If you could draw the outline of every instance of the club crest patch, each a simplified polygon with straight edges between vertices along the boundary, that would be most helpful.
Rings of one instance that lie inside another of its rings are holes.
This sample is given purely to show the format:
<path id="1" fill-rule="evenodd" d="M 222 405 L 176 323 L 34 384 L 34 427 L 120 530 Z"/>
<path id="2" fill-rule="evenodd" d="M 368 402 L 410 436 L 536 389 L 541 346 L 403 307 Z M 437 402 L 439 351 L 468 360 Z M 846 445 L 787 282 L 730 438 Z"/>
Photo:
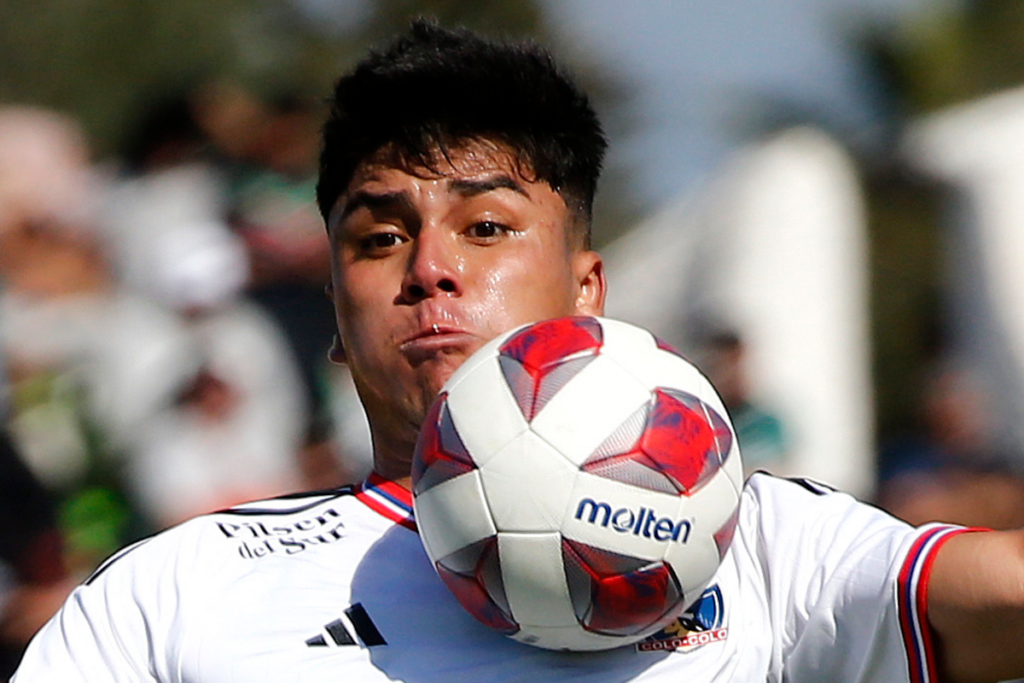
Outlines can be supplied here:
<path id="1" fill-rule="evenodd" d="M 692 651 L 710 643 L 725 641 L 728 635 L 728 628 L 723 625 L 724 613 L 722 593 L 716 584 L 705 590 L 697 601 L 677 619 L 660 631 L 650 636 L 636 645 L 637 650 L 641 652 L 662 651 L 668 650 L 686 652 Z"/>

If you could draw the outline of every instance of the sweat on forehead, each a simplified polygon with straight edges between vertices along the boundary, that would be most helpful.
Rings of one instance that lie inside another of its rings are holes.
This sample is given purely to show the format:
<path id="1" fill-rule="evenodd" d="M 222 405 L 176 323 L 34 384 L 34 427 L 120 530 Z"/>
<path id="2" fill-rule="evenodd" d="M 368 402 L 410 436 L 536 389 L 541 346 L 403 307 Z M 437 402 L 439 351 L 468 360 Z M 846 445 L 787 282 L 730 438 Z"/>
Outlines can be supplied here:
<path id="1" fill-rule="evenodd" d="M 392 170 L 425 180 L 440 181 L 448 193 L 468 198 L 499 190 L 508 190 L 526 197 L 530 197 L 529 186 L 540 182 L 557 192 L 544 181 L 537 179 L 528 167 L 515 157 L 512 151 L 499 144 L 486 140 L 474 140 L 456 146 L 435 149 L 429 157 L 410 158 L 408 154 L 390 147 L 378 151 L 357 167 L 347 188 L 339 197 L 329 216 L 329 227 L 358 208 L 377 205 L 383 199 L 371 188 Z"/>
<path id="2" fill-rule="evenodd" d="M 537 188 L 542 187 L 561 207 L 562 217 L 559 221 L 563 227 L 568 247 L 572 250 L 589 248 L 589 224 L 582 219 L 580 206 L 545 179 L 537 177 L 528 164 L 503 145 L 489 140 L 472 140 L 455 146 L 434 149 L 429 156 L 411 158 L 409 154 L 389 148 L 378 151 L 357 167 L 345 191 L 338 197 L 327 218 L 328 232 L 333 235 L 335 226 L 360 208 L 378 209 L 401 206 L 411 207 L 411 197 L 400 191 L 384 187 L 391 183 L 396 173 L 428 182 L 449 195 L 468 200 L 493 192 L 512 192 L 531 202 L 538 200 Z"/>

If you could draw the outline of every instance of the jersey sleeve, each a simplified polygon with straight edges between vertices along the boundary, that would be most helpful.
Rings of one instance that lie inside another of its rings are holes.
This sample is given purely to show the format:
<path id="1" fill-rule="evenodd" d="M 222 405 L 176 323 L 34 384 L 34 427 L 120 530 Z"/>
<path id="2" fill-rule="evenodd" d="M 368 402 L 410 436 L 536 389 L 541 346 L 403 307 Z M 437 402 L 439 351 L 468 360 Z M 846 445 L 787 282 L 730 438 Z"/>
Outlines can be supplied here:
<path id="1" fill-rule="evenodd" d="M 112 579 L 123 578 L 125 557 L 138 548 L 131 547 L 112 558 L 88 581 L 74 590 L 60 610 L 33 638 L 12 681 L 19 683 L 56 680 L 74 682 L 121 680 L 152 681 L 147 662 L 146 621 L 140 605 L 135 605 L 119 588 L 112 585 Z"/>
<path id="2" fill-rule="evenodd" d="M 189 550 L 188 532 L 182 533 L 180 527 L 126 548 L 110 558 L 84 583 L 75 589 L 60 610 L 32 639 L 11 683 L 30 683 L 58 680 L 67 683 L 177 681 L 175 655 L 180 649 L 180 631 L 176 626 L 181 620 L 183 581 L 196 558 Z"/>
<path id="3" fill-rule="evenodd" d="M 915 528 L 871 506 L 812 482 L 783 480 L 756 474 L 748 485 L 753 502 L 744 513 L 757 515 L 756 537 L 744 540 L 755 545 L 764 573 L 768 606 L 775 632 L 776 655 L 789 682 L 837 680 L 867 683 L 936 683 L 935 660 L 927 618 L 927 584 L 932 563 L 941 544 L 965 528 L 936 524 Z"/>

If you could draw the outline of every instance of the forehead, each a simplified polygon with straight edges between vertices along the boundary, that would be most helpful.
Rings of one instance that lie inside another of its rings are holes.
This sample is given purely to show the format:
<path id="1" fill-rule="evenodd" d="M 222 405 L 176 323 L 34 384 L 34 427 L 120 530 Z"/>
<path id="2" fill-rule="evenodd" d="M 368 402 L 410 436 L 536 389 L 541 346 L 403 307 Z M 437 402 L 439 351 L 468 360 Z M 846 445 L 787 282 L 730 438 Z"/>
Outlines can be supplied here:
<path id="1" fill-rule="evenodd" d="M 414 157 L 389 147 L 383 148 L 358 165 L 346 189 L 336 200 L 327 218 L 327 233 L 332 240 L 338 235 L 337 228 L 361 207 L 390 205 L 412 207 L 428 196 L 451 208 L 460 202 L 473 202 L 476 207 L 490 206 L 504 212 L 521 225 L 550 225 L 553 230 L 559 231 L 570 249 L 586 248 L 585 232 L 577 228 L 576 216 L 563 195 L 547 182 L 536 177 L 530 164 L 501 143 L 483 139 L 469 141 L 443 149 L 435 147 L 428 158 Z"/>
<path id="2" fill-rule="evenodd" d="M 533 180 L 529 164 L 525 162 L 508 146 L 487 138 L 477 138 L 442 147 L 434 145 L 425 155 L 410 154 L 393 145 L 387 145 L 363 161 L 356 169 L 356 176 L 360 170 L 368 168 L 391 168 L 427 178 L 438 178 L 499 170 L 521 176 L 525 180 Z"/>
<path id="3" fill-rule="evenodd" d="M 405 176 L 423 180 L 436 181 L 491 178 L 495 176 L 506 176 L 525 188 L 532 190 L 545 190 L 549 193 L 557 194 L 546 182 L 537 180 L 530 167 L 505 146 L 488 140 L 472 140 L 443 150 L 435 147 L 426 159 L 413 157 L 391 146 L 386 146 L 359 164 L 356 168 L 346 190 L 339 198 L 332 210 L 337 211 L 355 191 L 369 184 L 386 184 L 388 180 Z"/>

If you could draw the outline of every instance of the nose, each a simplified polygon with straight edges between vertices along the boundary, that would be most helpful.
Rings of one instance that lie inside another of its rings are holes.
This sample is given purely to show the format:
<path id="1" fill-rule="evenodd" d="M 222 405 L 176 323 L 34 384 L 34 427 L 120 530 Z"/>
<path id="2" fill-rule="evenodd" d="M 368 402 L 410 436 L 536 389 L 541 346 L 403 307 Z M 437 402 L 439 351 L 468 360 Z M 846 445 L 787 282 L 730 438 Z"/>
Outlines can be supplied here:
<path id="1" fill-rule="evenodd" d="M 415 240 L 415 245 L 411 253 L 402 284 L 402 298 L 408 303 L 415 303 L 421 300 L 441 295 L 457 296 L 462 293 L 461 275 L 453 249 L 442 234 L 437 234 L 427 230 L 422 230 Z"/>

